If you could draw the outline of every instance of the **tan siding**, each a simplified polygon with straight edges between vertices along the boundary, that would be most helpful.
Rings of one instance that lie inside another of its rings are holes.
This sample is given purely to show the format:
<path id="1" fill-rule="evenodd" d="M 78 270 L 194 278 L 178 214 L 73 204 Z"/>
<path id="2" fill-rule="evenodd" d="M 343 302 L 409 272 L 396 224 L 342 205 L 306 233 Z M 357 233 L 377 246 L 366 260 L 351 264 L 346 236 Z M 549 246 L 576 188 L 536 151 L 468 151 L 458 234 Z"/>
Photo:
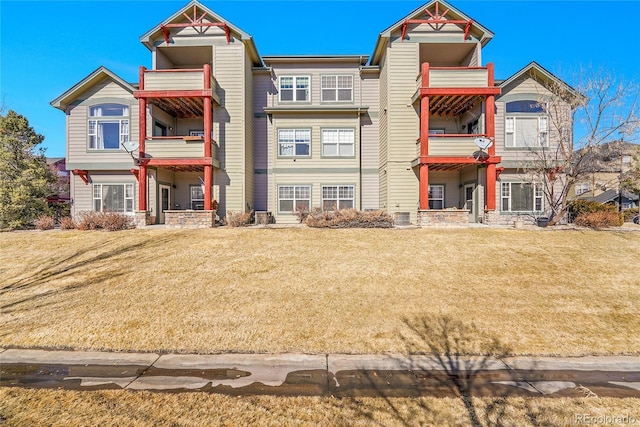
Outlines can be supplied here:
<path id="1" fill-rule="evenodd" d="M 311 63 L 307 65 L 273 64 L 273 84 L 276 89 L 269 97 L 268 102 L 268 106 L 286 105 L 296 105 L 296 103 L 286 102 L 280 104 L 278 90 L 280 76 L 311 76 L 311 103 L 305 103 L 306 106 L 311 105 L 315 106 L 340 105 L 360 105 L 360 89 L 359 66 L 354 64 L 333 64 Z M 353 78 L 353 100 L 350 102 L 323 102 L 321 99 L 321 75 L 351 75 Z"/>
<path id="2" fill-rule="evenodd" d="M 449 137 L 445 138 L 429 138 L 429 155 L 436 156 L 461 156 L 463 157 L 472 156 L 474 152 L 478 150 L 477 145 L 473 142 L 473 138 L 455 137 Z"/>
<path id="3" fill-rule="evenodd" d="M 174 65 L 167 57 L 163 52 L 155 48 L 154 52 L 154 56 L 155 62 L 153 65 L 153 69 L 169 69 L 174 68 Z"/>
<path id="4" fill-rule="evenodd" d="M 386 168 L 388 160 L 388 92 L 388 73 L 387 58 L 383 56 L 380 66 L 381 67 L 379 89 L 380 93 L 379 116 L 379 156 L 380 160 L 379 167 L 379 180 L 380 194 L 379 198 L 381 208 L 387 208 L 388 204 L 388 199 L 387 184 L 388 178 Z"/>
<path id="5" fill-rule="evenodd" d="M 253 98 L 254 102 L 253 109 L 254 113 L 264 113 L 263 109 L 268 106 L 274 107 L 272 94 L 276 92 L 275 86 L 270 74 L 262 72 L 254 73 L 253 80 Z"/>
<path id="6" fill-rule="evenodd" d="M 387 167 L 389 178 L 388 186 L 389 204 L 386 210 L 391 213 L 398 212 L 410 212 L 411 216 L 411 221 L 415 222 L 417 218 L 418 196 L 418 179 L 413 169 L 409 168 L 408 164 L 392 162 L 390 162 Z"/>
<path id="7" fill-rule="evenodd" d="M 130 140 L 135 140 L 138 136 L 138 106 L 131 93 L 126 90 L 116 83 L 110 80 L 105 80 L 86 91 L 77 98 L 76 103 L 82 103 L 69 108 L 67 124 L 67 163 L 90 162 L 100 163 L 119 162 L 131 162 L 131 157 L 124 150 L 88 151 L 88 138 L 87 134 L 89 106 L 104 102 L 100 100 L 108 99 L 110 103 L 117 99 L 121 99 L 123 103 L 129 105 Z"/>
<path id="8" fill-rule="evenodd" d="M 221 211 L 242 211 L 246 210 L 245 187 L 245 140 L 246 136 L 245 115 L 245 100 L 246 94 L 245 83 L 244 58 L 245 54 L 243 44 L 233 44 L 227 45 L 215 45 L 214 50 L 214 74 L 223 93 L 222 107 L 216 111 L 216 121 L 219 127 L 220 150 L 224 152 L 222 168 L 227 170 L 223 173 L 225 184 L 221 189 Z"/>
<path id="9" fill-rule="evenodd" d="M 76 175 L 72 175 L 72 192 L 71 196 L 73 200 L 72 211 L 73 216 L 76 217 L 80 212 L 93 210 L 93 189 L 92 184 L 125 184 L 134 183 L 134 210 L 137 209 L 138 203 L 138 187 L 136 179 L 134 175 L 128 171 L 99 171 L 101 172 L 91 171 L 90 176 L 91 182 L 87 185 Z"/>
<path id="10" fill-rule="evenodd" d="M 245 134 L 244 138 L 245 148 L 244 171 L 245 187 L 245 200 L 254 207 L 254 117 L 253 110 L 254 106 L 253 97 L 254 97 L 253 86 L 253 81 L 252 64 L 247 55 L 245 54 L 244 74 L 245 76 L 245 94 L 244 114 Z"/>
<path id="11" fill-rule="evenodd" d="M 144 90 L 202 90 L 204 87 L 204 76 L 203 71 L 155 72 L 147 71 L 145 75 Z"/>
<path id="12" fill-rule="evenodd" d="M 322 205 L 322 185 L 354 185 L 354 204 L 357 208 L 359 204 L 358 192 L 359 194 L 359 177 L 357 173 L 350 173 L 334 174 L 328 175 L 321 170 L 316 173 L 295 173 L 281 174 L 273 178 L 273 184 L 275 189 L 273 193 L 273 198 L 270 204 L 270 208 L 276 219 L 276 223 L 283 224 L 292 224 L 297 223 L 297 218 L 294 214 L 286 213 L 278 213 L 277 187 L 281 185 L 311 185 L 311 204 L 312 208 L 320 208 Z"/>
<path id="13" fill-rule="evenodd" d="M 175 139 L 151 140 L 146 141 L 146 153 L 147 157 L 160 158 L 198 158 L 204 156 L 204 144 L 202 140 L 194 141 L 186 141 L 180 137 Z"/>
<path id="14" fill-rule="evenodd" d="M 285 168 L 332 167 L 349 167 L 351 168 L 359 166 L 358 154 L 359 126 L 359 120 L 355 112 L 351 117 L 344 114 L 331 115 L 327 114 L 316 116 L 311 114 L 299 115 L 282 115 L 274 116 L 273 120 L 274 130 L 274 136 L 270 154 L 274 156 L 274 167 L 278 168 L 287 167 Z M 334 158 L 322 157 L 321 130 L 325 128 L 347 128 L 355 130 L 355 146 L 356 154 L 355 158 Z M 277 133 L 278 129 L 292 129 L 290 128 L 311 129 L 311 157 L 286 157 L 278 158 Z"/>
<path id="15" fill-rule="evenodd" d="M 463 204 L 461 200 L 463 190 L 459 188 L 459 184 L 464 181 L 460 178 L 460 173 L 456 171 L 457 172 L 431 172 L 429 175 L 429 185 L 445 185 L 445 190 L 444 197 L 445 195 L 444 206 L 446 208 L 462 208 Z"/>
<path id="16" fill-rule="evenodd" d="M 379 177 L 378 173 L 363 173 L 361 177 L 361 181 L 362 189 L 361 187 L 362 201 L 361 199 L 362 205 L 361 206 L 363 210 L 372 209 L 380 209 L 379 190 Z"/>
<path id="17" fill-rule="evenodd" d="M 388 51 L 389 80 L 388 84 L 389 92 L 388 122 L 389 140 L 389 161 L 407 161 L 407 167 L 409 163 L 415 156 L 415 142 L 418 135 L 419 116 L 412 105 L 411 98 L 415 91 L 415 80 L 418 70 L 418 44 L 395 42 Z"/>
<path id="18" fill-rule="evenodd" d="M 471 66 L 469 67 L 481 66 L 480 56 L 481 54 L 481 44 L 476 42 L 476 46 L 462 62 L 461 66 Z"/>
<path id="19" fill-rule="evenodd" d="M 474 69 L 470 70 L 430 70 L 429 75 L 429 86 L 434 88 L 441 87 L 484 87 L 488 86 L 488 71 L 485 69 Z"/>
<path id="20" fill-rule="evenodd" d="M 379 113 L 380 91 L 379 79 L 378 75 L 369 75 L 363 75 L 362 82 L 362 100 L 364 105 L 369 107 L 368 114 L 361 117 L 361 149 L 360 147 L 361 165 L 361 186 L 360 193 L 362 196 L 361 205 L 362 209 L 378 209 L 380 206 L 380 184 L 379 173 L 370 171 L 378 171 L 380 162 L 380 132 Z"/>

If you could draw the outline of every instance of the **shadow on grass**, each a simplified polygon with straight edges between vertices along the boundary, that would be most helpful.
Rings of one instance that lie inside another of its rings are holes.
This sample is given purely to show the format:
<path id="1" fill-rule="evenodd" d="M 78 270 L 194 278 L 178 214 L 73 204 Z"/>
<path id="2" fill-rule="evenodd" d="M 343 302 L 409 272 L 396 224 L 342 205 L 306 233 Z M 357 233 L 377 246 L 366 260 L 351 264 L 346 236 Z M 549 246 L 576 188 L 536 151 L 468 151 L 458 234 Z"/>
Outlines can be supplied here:
<path id="1" fill-rule="evenodd" d="M 0 301 L 0 310 L 4 313 L 18 311 L 20 306 L 26 303 L 30 303 L 26 309 L 40 308 L 47 305 L 46 300 L 49 296 L 66 294 L 85 287 L 128 275 L 134 273 L 135 264 L 157 255 L 148 249 L 164 247 L 168 244 L 169 238 L 148 238 L 142 241 L 128 242 L 120 245 L 116 244 L 122 241 L 122 237 L 114 237 L 103 242 L 98 246 L 77 249 L 72 253 L 46 259 L 42 259 L 38 266 L 34 266 L 27 276 L 9 282 L 0 287 L 0 297 L 5 296 L 10 293 L 24 293 L 29 295 L 15 298 L 11 301 Z M 39 289 L 51 282 L 72 278 L 72 283 L 52 289 Z M 132 262 L 115 262 L 124 255 L 136 253 L 135 259 L 131 256 Z M 82 282 L 79 275 L 91 273 L 91 280 Z M 148 255 L 142 257 L 140 251 L 146 251 Z"/>
<path id="2" fill-rule="evenodd" d="M 514 387 L 498 386 L 500 396 L 496 396 L 495 380 L 517 382 L 521 379 L 500 360 L 511 353 L 509 346 L 481 331 L 473 325 L 467 325 L 447 315 L 402 319 L 407 331 L 399 335 L 406 349 L 406 355 L 396 357 L 397 364 L 404 366 L 418 378 L 417 394 L 421 396 L 452 397 L 459 399 L 464 406 L 466 423 L 475 427 L 517 425 L 525 424 L 538 426 L 553 425 L 543 419 L 543 411 L 532 406 L 531 396 Z M 376 390 L 375 396 L 384 400 L 386 410 L 398 424 L 408 426 L 421 425 L 419 414 L 428 416 L 435 424 L 446 423 L 447 411 L 442 409 L 442 405 L 434 404 L 433 399 L 414 398 L 410 400 L 412 407 L 407 408 L 407 402 L 388 395 L 379 378 L 382 373 L 369 370 L 364 377 L 370 388 Z M 354 403 L 356 410 L 374 424 L 383 425 L 375 419 L 375 413 L 380 408 L 367 408 L 366 404 L 356 399 Z M 511 407 L 507 397 L 525 397 L 518 401 L 517 407 Z M 514 413 L 520 417 L 514 420 Z"/>

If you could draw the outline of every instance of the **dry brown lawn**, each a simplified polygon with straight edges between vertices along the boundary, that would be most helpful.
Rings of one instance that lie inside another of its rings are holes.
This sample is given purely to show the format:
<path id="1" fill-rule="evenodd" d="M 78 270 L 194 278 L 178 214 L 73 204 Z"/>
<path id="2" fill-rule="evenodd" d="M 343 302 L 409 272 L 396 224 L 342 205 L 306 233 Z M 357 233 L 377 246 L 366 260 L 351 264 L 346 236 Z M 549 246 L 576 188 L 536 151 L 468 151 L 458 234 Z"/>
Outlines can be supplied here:
<path id="1" fill-rule="evenodd" d="M 237 397 L 200 393 L 163 393 L 116 391 L 77 392 L 73 391 L 2 388 L 0 392 L 0 422 L 7 426 L 39 426 L 44 425 L 74 427 L 81 426 L 283 426 L 461 426 L 472 425 L 469 410 L 459 398 L 392 398 L 387 400 L 380 398 L 341 399 L 321 397 L 283 397 L 261 396 Z M 619 425 L 611 422 L 597 423 L 598 420 L 624 419 L 640 421 L 639 399 L 584 398 L 516 398 L 498 399 L 492 398 L 472 399 L 471 404 L 477 426 L 557 426 L 586 424 L 597 425 Z M 587 417 L 591 422 L 576 422 Z"/>
<path id="2" fill-rule="evenodd" d="M 513 354 L 567 355 L 640 353 L 640 232 L 482 229 L 423 230 L 218 229 L 198 230 L 134 230 L 119 232 L 52 231 L 0 233 L 0 347 L 31 347 L 139 351 L 203 352 L 266 352 L 355 353 L 406 352 L 408 325 L 422 319 L 453 318 L 477 331 L 477 335 L 499 341 Z M 482 344 L 470 342 L 464 352 L 483 352 Z M 429 351 L 428 345 L 412 351 Z"/>

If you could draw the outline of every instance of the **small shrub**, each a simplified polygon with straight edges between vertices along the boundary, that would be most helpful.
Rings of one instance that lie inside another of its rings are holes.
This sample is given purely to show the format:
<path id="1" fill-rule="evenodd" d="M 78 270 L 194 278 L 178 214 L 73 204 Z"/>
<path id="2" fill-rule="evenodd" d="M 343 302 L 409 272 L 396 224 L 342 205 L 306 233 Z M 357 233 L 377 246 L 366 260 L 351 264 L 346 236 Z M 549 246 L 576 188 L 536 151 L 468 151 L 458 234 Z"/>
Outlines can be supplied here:
<path id="1" fill-rule="evenodd" d="M 124 214 L 116 212 L 102 212 L 86 211 L 80 213 L 77 223 L 75 225 L 78 230 L 95 230 L 104 229 L 110 231 L 126 230 L 127 229 L 133 228 L 133 218 Z"/>
<path id="2" fill-rule="evenodd" d="M 613 226 L 621 226 L 624 221 L 623 215 L 617 212 L 603 211 L 596 212 L 591 212 L 583 213 L 576 217 L 574 223 L 577 225 L 592 228 L 603 228 Z"/>
<path id="3" fill-rule="evenodd" d="M 639 209 L 637 208 L 630 208 L 623 211 L 624 219 L 627 222 L 631 222 L 636 215 L 638 215 L 639 211 Z"/>
<path id="4" fill-rule="evenodd" d="M 113 212 L 103 212 L 101 216 L 101 228 L 102 228 L 108 231 L 114 231 L 125 230 L 133 228 L 134 226 L 132 217 L 121 213 Z"/>
<path id="5" fill-rule="evenodd" d="M 305 222 L 309 214 L 309 210 L 307 208 L 303 207 L 299 206 L 301 207 L 297 207 L 296 212 L 295 212 L 299 222 L 301 224 Z"/>
<path id="6" fill-rule="evenodd" d="M 75 229 L 75 224 L 73 220 L 70 216 L 60 217 L 59 223 L 62 230 L 68 230 Z"/>
<path id="7" fill-rule="evenodd" d="M 226 223 L 231 227 L 241 227 L 246 226 L 251 224 L 253 215 L 253 211 L 249 212 L 240 212 L 236 213 L 229 211 L 227 214 Z"/>
<path id="8" fill-rule="evenodd" d="M 52 216 L 48 215 L 40 215 L 34 222 L 35 227 L 39 229 L 40 230 L 49 230 L 54 228 L 55 226 L 55 220 Z"/>
<path id="9" fill-rule="evenodd" d="M 604 212 L 608 212 L 617 213 L 617 207 L 613 205 L 608 205 L 599 203 L 594 201 L 582 200 L 575 200 L 569 203 L 569 221 L 574 222 L 580 215 L 589 213 Z"/>
<path id="10" fill-rule="evenodd" d="M 389 228 L 393 227 L 393 218 L 384 211 L 359 211 L 355 209 L 345 209 L 337 211 L 323 211 L 317 208 L 311 211 L 304 222 L 310 227 L 319 228 Z"/>

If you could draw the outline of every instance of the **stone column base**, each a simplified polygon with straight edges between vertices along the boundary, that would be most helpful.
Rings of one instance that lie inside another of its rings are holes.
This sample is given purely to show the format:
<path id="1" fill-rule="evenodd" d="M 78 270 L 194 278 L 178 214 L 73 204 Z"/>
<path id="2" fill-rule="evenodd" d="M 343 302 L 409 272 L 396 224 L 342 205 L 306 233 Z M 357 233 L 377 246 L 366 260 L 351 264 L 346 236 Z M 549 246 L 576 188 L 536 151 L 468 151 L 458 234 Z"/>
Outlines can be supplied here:
<path id="1" fill-rule="evenodd" d="M 170 210 L 165 212 L 165 228 L 214 228 L 216 211 L 214 210 Z"/>
<path id="2" fill-rule="evenodd" d="M 136 228 L 144 228 L 148 225 L 154 224 L 151 220 L 150 211 L 136 211 L 134 221 Z"/>

